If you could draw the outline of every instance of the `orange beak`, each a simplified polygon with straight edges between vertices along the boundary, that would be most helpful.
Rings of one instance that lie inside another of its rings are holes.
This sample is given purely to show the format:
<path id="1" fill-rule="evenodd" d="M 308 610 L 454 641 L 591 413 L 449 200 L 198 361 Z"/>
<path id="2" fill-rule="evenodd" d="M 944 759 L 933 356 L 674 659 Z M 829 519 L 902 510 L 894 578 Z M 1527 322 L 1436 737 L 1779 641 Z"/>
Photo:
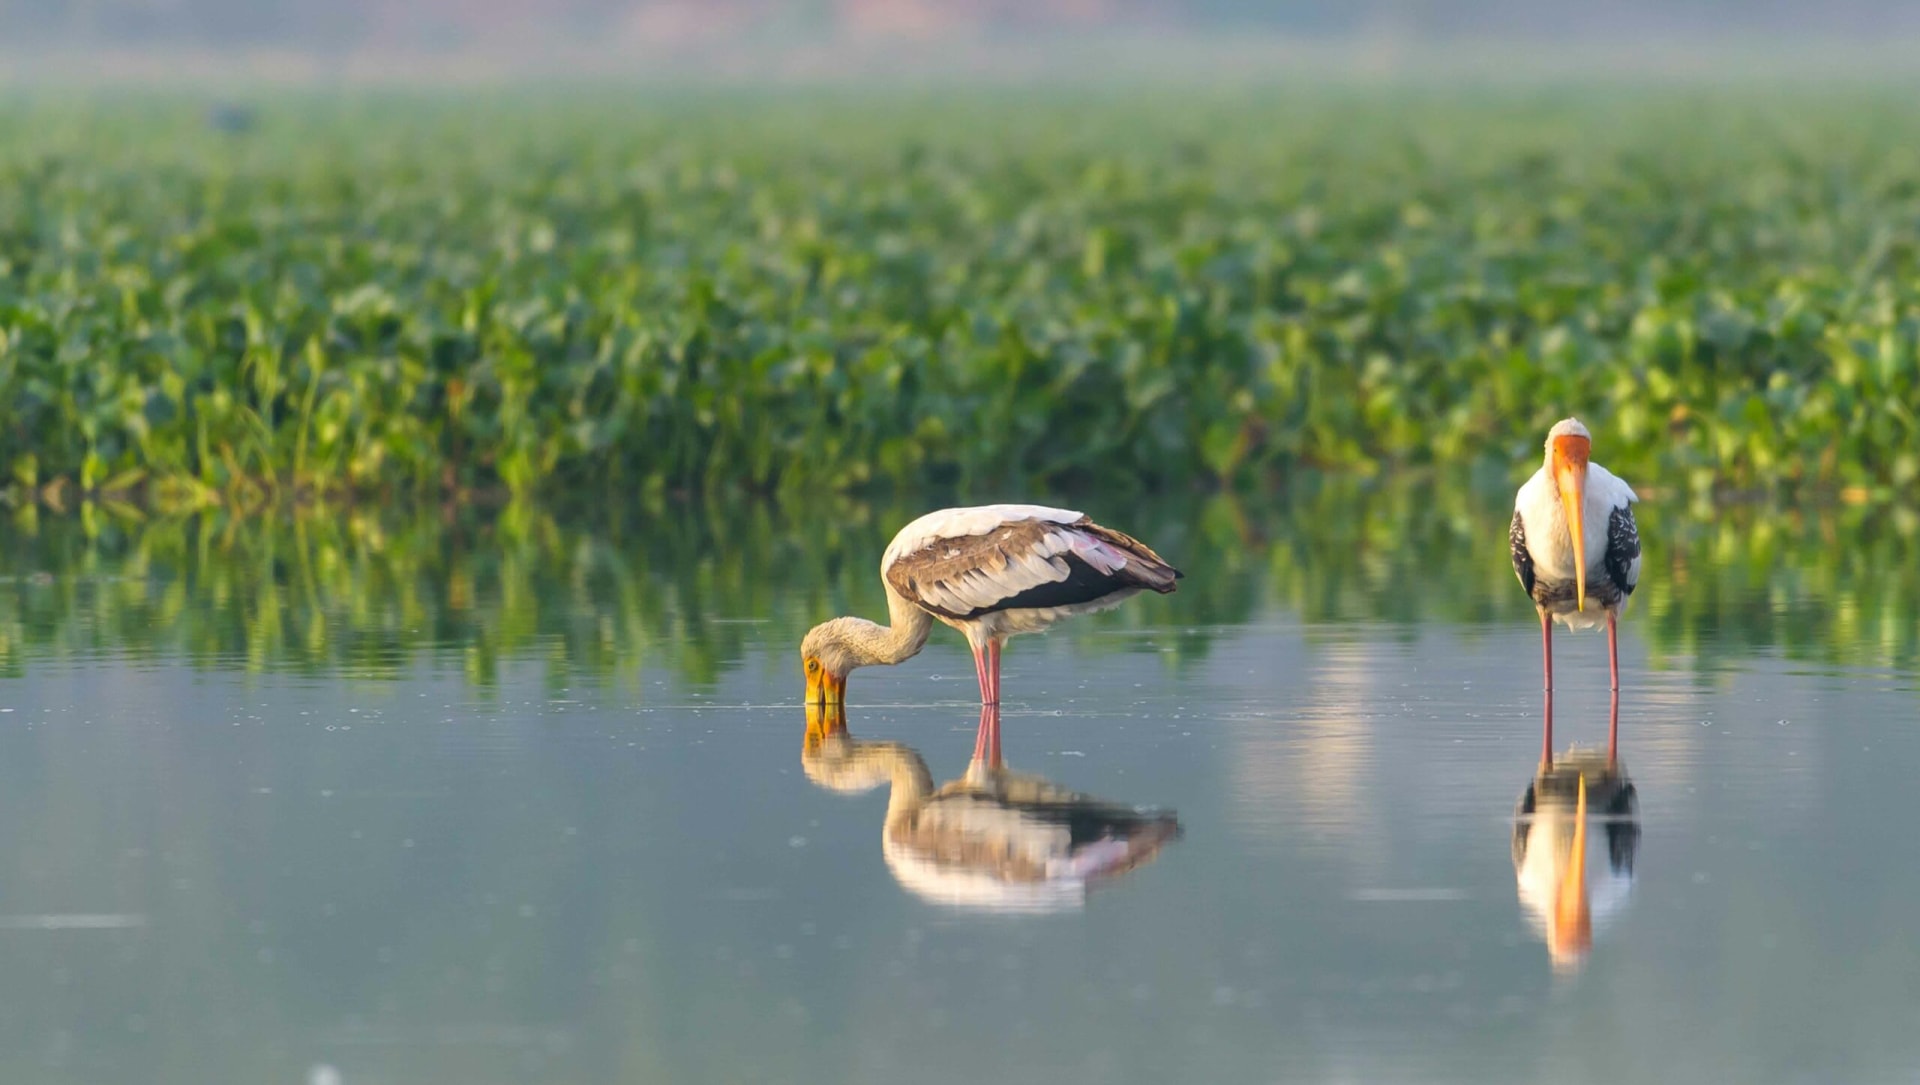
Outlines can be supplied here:
<path id="1" fill-rule="evenodd" d="M 1549 947 L 1557 963 L 1575 966 L 1591 945 L 1591 922 L 1588 906 L 1585 879 L 1586 822 L 1586 787 L 1583 773 L 1578 780 L 1574 833 L 1567 864 L 1556 900 Z"/>
<path id="2" fill-rule="evenodd" d="M 1584 542 L 1584 499 L 1591 440 L 1577 435 L 1564 435 L 1554 439 L 1552 454 L 1552 474 L 1562 502 L 1570 532 L 1576 570 L 1577 610 L 1584 611 L 1585 574 L 1587 567 Z"/>

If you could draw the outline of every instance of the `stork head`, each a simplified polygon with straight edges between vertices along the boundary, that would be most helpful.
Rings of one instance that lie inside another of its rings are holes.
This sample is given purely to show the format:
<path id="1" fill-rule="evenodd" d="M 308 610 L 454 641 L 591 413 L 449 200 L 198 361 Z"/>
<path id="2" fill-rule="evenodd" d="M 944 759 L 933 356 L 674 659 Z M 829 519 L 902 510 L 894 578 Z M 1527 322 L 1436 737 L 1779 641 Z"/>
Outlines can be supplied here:
<path id="1" fill-rule="evenodd" d="M 846 678 L 849 672 L 864 661 L 859 658 L 846 626 L 852 620 L 843 618 L 820 624 L 808 632 L 801 647 L 803 669 L 806 685 L 806 704 L 841 706 L 845 703 Z"/>
<path id="2" fill-rule="evenodd" d="M 1546 471 L 1558 491 L 1567 521 L 1575 563 L 1577 610 L 1584 610 L 1584 584 L 1587 565 L 1584 549 L 1585 534 L 1583 513 L 1591 443 L 1590 433 L 1578 419 L 1569 418 L 1556 423 L 1550 431 L 1546 443 Z"/>

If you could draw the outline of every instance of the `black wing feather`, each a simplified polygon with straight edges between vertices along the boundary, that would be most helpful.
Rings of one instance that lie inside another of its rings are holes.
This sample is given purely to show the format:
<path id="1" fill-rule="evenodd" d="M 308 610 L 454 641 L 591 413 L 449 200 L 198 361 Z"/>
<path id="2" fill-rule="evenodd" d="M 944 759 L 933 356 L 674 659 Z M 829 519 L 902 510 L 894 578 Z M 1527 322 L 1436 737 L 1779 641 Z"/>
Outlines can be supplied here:
<path id="1" fill-rule="evenodd" d="M 1610 515 L 1607 552 L 1605 558 L 1605 568 L 1614 585 L 1625 595 L 1630 595 L 1637 584 L 1629 579 L 1630 564 L 1640 556 L 1640 545 L 1635 522 L 1630 505 L 1615 507 Z"/>
<path id="2" fill-rule="evenodd" d="M 1516 508 L 1510 526 L 1510 544 L 1513 568 L 1524 590 L 1531 596 L 1535 586 L 1535 576 L 1532 558 L 1527 546 L 1523 521 L 1520 512 Z"/>
<path id="3" fill-rule="evenodd" d="M 1093 602 L 1119 591 L 1139 585 L 1119 575 L 1100 572 L 1074 554 L 1063 554 L 1063 558 L 1069 569 L 1069 577 L 1060 581 L 1038 585 L 1001 600 L 992 606 L 979 608 L 962 617 L 972 618 L 992 611 L 1061 607 Z"/>

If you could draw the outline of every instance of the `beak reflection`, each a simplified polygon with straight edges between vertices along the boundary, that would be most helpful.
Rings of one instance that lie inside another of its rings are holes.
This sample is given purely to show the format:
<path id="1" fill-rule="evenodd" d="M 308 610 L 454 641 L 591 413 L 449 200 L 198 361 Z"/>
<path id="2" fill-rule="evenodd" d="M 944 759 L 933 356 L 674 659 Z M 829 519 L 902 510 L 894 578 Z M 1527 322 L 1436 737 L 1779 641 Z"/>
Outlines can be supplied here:
<path id="1" fill-rule="evenodd" d="M 1605 928 L 1629 901 L 1634 879 L 1634 862 L 1640 838 L 1636 789 L 1621 763 L 1599 751 L 1574 748 L 1539 770 L 1522 795 L 1515 809 L 1512 854 L 1519 898 L 1530 926 L 1545 943 L 1555 971 L 1569 973 L 1580 971 L 1591 952 L 1596 930 Z M 1605 836 L 1604 862 L 1590 874 L 1587 840 L 1590 825 Z"/>

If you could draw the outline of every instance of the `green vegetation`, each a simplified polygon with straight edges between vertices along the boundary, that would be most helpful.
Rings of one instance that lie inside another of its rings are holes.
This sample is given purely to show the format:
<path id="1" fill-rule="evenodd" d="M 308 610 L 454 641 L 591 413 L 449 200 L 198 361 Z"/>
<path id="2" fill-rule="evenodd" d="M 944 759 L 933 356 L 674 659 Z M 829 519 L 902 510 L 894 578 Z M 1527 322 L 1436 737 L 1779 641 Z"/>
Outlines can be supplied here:
<path id="1" fill-rule="evenodd" d="M 968 96 L 884 102 L 856 95 L 261 100 L 252 130 L 221 132 L 192 101 L 16 102 L 0 119 L 0 463 L 15 495 L 70 503 L 76 490 L 166 504 L 254 504 L 270 497 L 486 492 L 632 494 L 729 489 L 812 494 L 868 488 L 1260 485 L 1298 465 L 1368 472 L 1396 463 L 1472 465 L 1504 475 L 1532 458 L 1546 424 L 1575 410 L 1597 428 L 1600 459 L 1659 490 L 1848 488 L 1864 497 L 1896 495 L 1920 475 L 1920 114 L 1889 91 L 1394 93 Z"/>

